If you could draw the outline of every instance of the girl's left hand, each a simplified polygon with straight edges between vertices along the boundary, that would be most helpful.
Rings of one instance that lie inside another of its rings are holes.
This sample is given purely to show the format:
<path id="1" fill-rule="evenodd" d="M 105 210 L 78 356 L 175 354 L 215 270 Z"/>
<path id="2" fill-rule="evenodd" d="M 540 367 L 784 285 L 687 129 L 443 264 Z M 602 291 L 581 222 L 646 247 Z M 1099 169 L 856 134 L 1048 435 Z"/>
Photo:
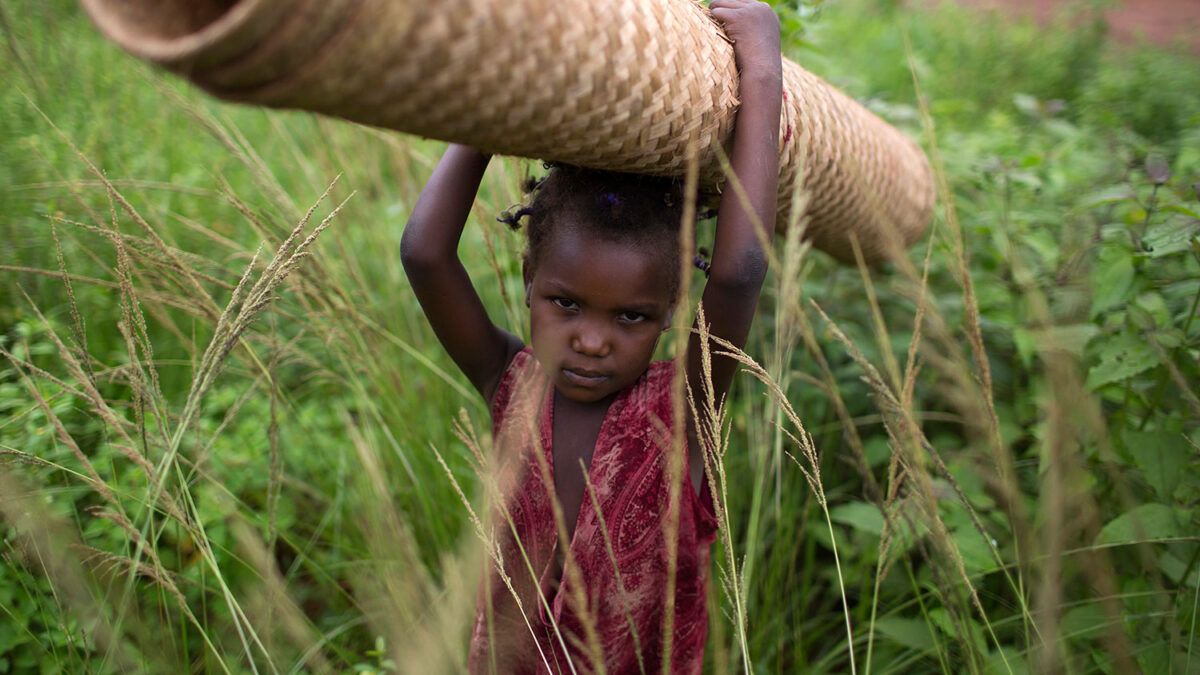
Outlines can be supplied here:
<path id="1" fill-rule="evenodd" d="M 736 64 L 743 77 L 751 73 L 781 76 L 780 24 L 775 12 L 767 3 L 756 0 L 712 0 L 709 6 L 712 16 L 722 23 L 729 38 L 733 40 Z"/>

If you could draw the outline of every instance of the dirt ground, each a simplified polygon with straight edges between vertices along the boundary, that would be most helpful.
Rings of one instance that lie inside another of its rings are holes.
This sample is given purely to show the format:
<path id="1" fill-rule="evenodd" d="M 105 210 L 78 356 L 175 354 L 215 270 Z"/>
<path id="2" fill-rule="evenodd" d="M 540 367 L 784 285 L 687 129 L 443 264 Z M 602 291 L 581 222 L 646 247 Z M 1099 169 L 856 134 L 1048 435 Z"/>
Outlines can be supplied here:
<path id="1" fill-rule="evenodd" d="M 1193 53 L 1200 56 L 1200 0 L 1114 0 L 1106 13 L 1112 36 L 1117 40 L 1130 43 L 1146 40 L 1162 45 L 1183 45 Z M 1017 16 L 1031 16 L 1045 24 L 1073 3 L 1060 0 L 955 0 L 963 4 L 976 6 L 992 10 L 1001 10 Z"/>

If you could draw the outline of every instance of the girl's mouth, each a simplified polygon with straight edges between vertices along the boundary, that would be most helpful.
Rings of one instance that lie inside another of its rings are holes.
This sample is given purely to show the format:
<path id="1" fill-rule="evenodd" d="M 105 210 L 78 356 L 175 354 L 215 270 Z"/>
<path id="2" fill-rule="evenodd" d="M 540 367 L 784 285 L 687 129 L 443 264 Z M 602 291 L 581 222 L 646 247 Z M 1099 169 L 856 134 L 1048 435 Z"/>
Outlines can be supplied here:
<path id="1" fill-rule="evenodd" d="M 564 376 L 568 381 L 577 386 L 586 387 L 593 387 L 597 386 L 609 378 L 608 376 L 602 373 L 584 370 L 575 370 L 568 368 L 563 368 L 562 372 Z"/>

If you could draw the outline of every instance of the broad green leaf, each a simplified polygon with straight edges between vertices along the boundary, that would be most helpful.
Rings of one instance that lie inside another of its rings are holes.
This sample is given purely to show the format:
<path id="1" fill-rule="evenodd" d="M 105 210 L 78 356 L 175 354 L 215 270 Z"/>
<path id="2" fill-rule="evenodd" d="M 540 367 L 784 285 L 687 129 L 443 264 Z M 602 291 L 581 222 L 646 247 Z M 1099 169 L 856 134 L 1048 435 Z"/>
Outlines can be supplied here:
<path id="1" fill-rule="evenodd" d="M 951 535 L 963 559 L 963 563 L 968 573 L 972 574 L 988 572 L 996 569 L 996 564 L 992 552 L 990 542 L 986 541 L 974 528 L 968 525 L 954 530 Z"/>
<path id="2" fill-rule="evenodd" d="M 1127 185 L 1113 186 L 1091 193 L 1082 199 L 1076 208 L 1080 210 L 1088 210 L 1106 205 L 1134 199 L 1135 194 L 1132 188 Z"/>
<path id="3" fill-rule="evenodd" d="M 1166 674 L 1176 672 L 1172 667 L 1172 653 L 1166 637 L 1152 642 L 1140 644 L 1136 656 L 1138 664 L 1141 668 L 1143 673 Z"/>
<path id="4" fill-rule="evenodd" d="M 1127 544 L 1176 538 L 1182 536 L 1183 532 L 1173 509 L 1163 504 L 1150 503 L 1139 506 L 1130 511 L 1118 516 L 1104 526 L 1097 538 L 1097 544 Z"/>
<path id="5" fill-rule="evenodd" d="M 1094 390 L 1107 384 L 1118 382 L 1150 369 L 1159 363 L 1159 357 L 1148 344 L 1132 336 L 1119 335 L 1105 341 L 1100 345 L 1099 362 L 1088 370 L 1087 386 Z"/>
<path id="6" fill-rule="evenodd" d="M 1161 211 L 1177 213 L 1196 219 L 1200 219 L 1200 211 L 1188 207 L 1181 204 L 1169 204 L 1162 207 Z"/>
<path id="7" fill-rule="evenodd" d="M 1122 247 L 1112 246 L 1101 251 L 1091 275 L 1095 291 L 1091 313 L 1093 318 L 1104 312 L 1128 301 L 1134 275 L 1133 256 Z"/>
<path id="8" fill-rule="evenodd" d="M 830 510 L 830 516 L 833 521 L 851 526 L 852 528 L 878 536 L 882 533 L 885 521 L 882 514 L 875 505 L 863 502 L 854 502 L 838 506 Z"/>
<path id="9" fill-rule="evenodd" d="M 1025 657 L 1016 649 L 1009 647 L 1003 647 L 988 654 L 984 667 L 984 675 L 1028 675 L 1030 671 Z"/>
<path id="10" fill-rule="evenodd" d="M 1100 601 L 1094 601 L 1072 608 L 1063 616 L 1061 629 L 1065 637 L 1077 639 L 1102 639 L 1109 629 L 1111 622 Z"/>
<path id="11" fill-rule="evenodd" d="M 1174 583 L 1194 589 L 1200 586 L 1200 570 L 1183 559 L 1164 549 L 1158 557 L 1159 566 L 1165 575 Z M 1194 552 L 1195 542 L 1190 549 Z"/>
<path id="12" fill-rule="evenodd" d="M 873 436 L 865 440 L 864 445 L 864 454 L 869 465 L 873 467 L 879 466 L 884 464 L 891 458 L 891 449 L 885 437 L 877 436 Z"/>
<path id="13" fill-rule="evenodd" d="M 1148 311 L 1139 305 L 1135 304 L 1129 304 L 1126 309 L 1128 318 L 1133 326 L 1135 326 L 1138 330 L 1147 332 L 1152 331 L 1155 327 L 1155 319 Z"/>
<path id="14" fill-rule="evenodd" d="M 1037 98 L 1028 94 L 1020 93 L 1016 93 L 1013 97 L 1014 106 L 1021 112 L 1026 115 L 1032 117 L 1040 117 L 1040 104 Z"/>
<path id="15" fill-rule="evenodd" d="M 1142 241 L 1146 249 L 1145 254 L 1151 258 L 1158 258 L 1191 249 L 1193 240 L 1200 234 L 1200 219 L 1192 219 L 1176 217 L 1150 227 Z"/>
<path id="16" fill-rule="evenodd" d="M 1123 435 L 1126 449 L 1132 462 L 1141 472 L 1160 500 L 1165 502 L 1170 501 L 1179 483 L 1189 468 L 1189 456 L 1190 446 L 1182 435 L 1176 432 L 1156 431 L 1143 432 L 1128 430 Z"/>
<path id="17" fill-rule="evenodd" d="M 1151 320 L 1151 327 L 1165 327 L 1171 324 L 1172 320 L 1171 312 L 1162 294 L 1156 291 L 1151 291 L 1140 295 L 1133 304 L 1147 312 Z"/>
<path id="18" fill-rule="evenodd" d="M 28 634 L 18 630 L 19 625 L 26 617 L 19 615 L 14 616 L 10 609 L 6 614 L 5 612 L 6 620 L 0 623 L 0 654 L 6 654 L 11 653 L 19 646 L 24 643 L 29 641 Z M 1 665 L 0 672 L 6 672 Z M 6 605 L 7 608 L 12 605 Z"/>
<path id="19" fill-rule="evenodd" d="M 922 652 L 931 651 L 935 645 L 934 638 L 929 625 L 922 620 L 896 617 L 885 617 L 876 621 L 875 628 L 877 633 L 884 636 L 898 644 Z"/>
<path id="20" fill-rule="evenodd" d="M 988 651 L 982 628 L 974 619 L 967 618 L 964 623 L 956 624 L 945 607 L 939 606 L 929 611 L 928 615 L 931 621 L 947 636 L 953 639 L 970 639 L 980 654 L 986 654 Z M 967 635 L 959 634 L 963 631 L 967 631 Z"/>
<path id="21" fill-rule="evenodd" d="M 1023 244 L 1036 252 L 1044 264 L 1049 265 L 1053 264 L 1060 254 L 1061 242 L 1049 231 L 1042 229 L 1028 232 L 1023 239 Z"/>
<path id="22" fill-rule="evenodd" d="M 1160 346 L 1169 349 L 1182 346 L 1186 341 L 1183 331 L 1179 328 L 1170 328 L 1162 331 L 1156 331 L 1154 336 Z"/>
<path id="23" fill-rule="evenodd" d="M 1105 651 L 1097 649 L 1088 650 L 1093 668 L 1085 672 L 1104 673 L 1106 674 L 1115 672 L 1115 668 L 1112 655 Z"/>
<path id="24" fill-rule="evenodd" d="M 1041 178 L 1036 174 L 1030 171 L 1015 170 L 1008 173 L 1008 178 L 1014 185 L 1022 185 L 1034 189 L 1040 189 L 1043 185 Z"/>

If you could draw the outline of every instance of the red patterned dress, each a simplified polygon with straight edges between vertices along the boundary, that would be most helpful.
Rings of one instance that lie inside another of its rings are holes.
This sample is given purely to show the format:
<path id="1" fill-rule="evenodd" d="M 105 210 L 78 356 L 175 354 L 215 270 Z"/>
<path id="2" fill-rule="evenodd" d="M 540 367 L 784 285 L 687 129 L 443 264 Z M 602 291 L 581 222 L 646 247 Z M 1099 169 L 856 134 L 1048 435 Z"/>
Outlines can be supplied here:
<path id="1" fill-rule="evenodd" d="M 514 358 L 497 391 L 492 413 L 498 460 L 496 493 L 506 495 L 503 509 L 495 509 L 496 558 L 489 560 L 478 600 L 470 653 L 471 673 L 591 673 L 603 671 L 611 674 L 663 672 L 669 560 L 666 533 L 670 500 L 667 458 L 671 443 L 673 363 L 656 361 L 636 383 L 616 395 L 601 426 L 588 474 L 590 487 L 585 491 L 562 577 L 552 580 L 559 542 L 553 512 L 552 387 L 528 347 Z M 671 673 L 700 673 L 707 630 L 706 604 L 709 549 L 718 529 L 709 489 L 698 497 L 684 460 L 681 469 L 673 623 L 670 629 Z"/>

